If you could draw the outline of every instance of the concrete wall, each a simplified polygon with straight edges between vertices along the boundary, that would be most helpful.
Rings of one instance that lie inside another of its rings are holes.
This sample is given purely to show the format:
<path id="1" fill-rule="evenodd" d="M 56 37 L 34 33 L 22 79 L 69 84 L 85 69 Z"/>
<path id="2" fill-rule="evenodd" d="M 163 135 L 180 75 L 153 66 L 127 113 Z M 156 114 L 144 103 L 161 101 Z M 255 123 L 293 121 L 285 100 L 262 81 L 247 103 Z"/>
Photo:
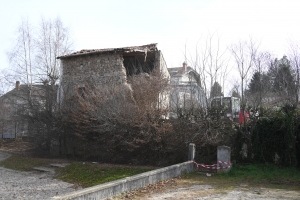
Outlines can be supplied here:
<path id="1" fill-rule="evenodd" d="M 169 179 L 181 175 L 182 173 L 186 173 L 194 171 L 194 165 L 192 161 L 186 162 L 159 169 L 147 172 L 133 176 L 111 182 L 84 189 L 79 191 L 74 192 L 66 195 L 53 197 L 52 199 L 61 200 L 65 200 L 69 199 L 76 200 L 96 200 L 110 197 L 118 194 L 124 192 L 144 187 L 150 184 L 154 184 L 163 180 Z"/>

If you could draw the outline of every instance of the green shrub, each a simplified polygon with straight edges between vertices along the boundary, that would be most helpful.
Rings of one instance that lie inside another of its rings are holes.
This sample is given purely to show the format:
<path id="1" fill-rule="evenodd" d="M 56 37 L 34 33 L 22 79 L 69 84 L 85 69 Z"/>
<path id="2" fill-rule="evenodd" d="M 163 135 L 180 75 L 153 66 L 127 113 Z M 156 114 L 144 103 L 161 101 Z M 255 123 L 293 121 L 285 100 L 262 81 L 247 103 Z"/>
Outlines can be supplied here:
<path id="1" fill-rule="evenodd" d="M 299 117 L 296 112 L 292 111 L 287 111 L 283 109 L 274 117 L 264 118 L 260 118 L 257 122 L 253 130 L 252 137 L 252 144 L 253 148 L 254 160 L 260 162 L 265 162 L 274 163 L 286 166 L 294 166 L 299 165 L 300 160 L 299 155 L 300 151 L 299 144 L 299 132 L 300 128 L 299 123 Z"/>

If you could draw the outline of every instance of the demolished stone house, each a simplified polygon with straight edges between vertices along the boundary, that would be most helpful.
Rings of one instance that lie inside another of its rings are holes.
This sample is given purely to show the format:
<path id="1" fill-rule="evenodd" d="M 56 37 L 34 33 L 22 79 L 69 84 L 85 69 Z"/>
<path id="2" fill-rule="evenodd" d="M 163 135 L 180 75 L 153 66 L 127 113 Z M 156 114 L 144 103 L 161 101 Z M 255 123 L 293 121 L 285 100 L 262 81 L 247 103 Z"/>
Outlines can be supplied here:
<path id="1" fill-rule="evenodd" d="M 190 112 L 194 110 L 200 109 L 205 110 L 207 105 L 206 104 L 206 96 L 202 87 L 201 88 L 200 76 L 198 73 L 184 62 L 182 67 L 167 68 L 171 76 L 170 85 L 171 89 L 170 90 L 170 116 L 175 118 L 179 116 L 177 115 L 183 114 L 186 112 Z"/>
<path id="2" fill-rule="evenodd" d="M 91 84 L 95 86 L 102 86 L 116 84 L 123 85 L 125 91 L 127 89 L 130 93 L 130 86 L 127 82 L 127 77 L 144 73 L 147 74 L 158 68 L 167 80 L 170 78 L 166 63 L 160 50 L 157 49 L 157 44 L 150 44 L 146 45 L 117 48 L 97 49 L 86 49 L 58 57 L 61 60 L 62 68 L 60 84 L 61 84 L 59 95 L 59 99 L 61 103 L 66 99 L 77 93 L 79 95 L 89 88 Z M 168 101 L 162 102 L 163 106 L 168 106 Z"/>
<path id="3" fill-rule="evenodd" d="M 29 118 L 33 113 L 33 109 L 37 109 L 37 111 L 41 111 L 41 109 L 45 109 L 46 97 L 45 89 L 45 85 L 41 84 L 42 85 L 21 85 L 19 81 L 16 81 L 15 88 L 0 97 L 0 138 L 10 138 L 25 137 L 30 136 L 31 131 L 30 130 L 30 124 Z"/>

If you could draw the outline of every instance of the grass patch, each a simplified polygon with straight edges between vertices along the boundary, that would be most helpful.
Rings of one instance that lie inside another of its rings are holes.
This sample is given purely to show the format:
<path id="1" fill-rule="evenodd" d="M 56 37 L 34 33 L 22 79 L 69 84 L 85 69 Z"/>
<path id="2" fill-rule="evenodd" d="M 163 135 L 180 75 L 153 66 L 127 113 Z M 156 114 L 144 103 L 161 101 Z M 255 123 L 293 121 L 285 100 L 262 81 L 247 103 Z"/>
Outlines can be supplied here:
<path id="1" fill-rule="evenodd" d="M 142 167 L 114 165 L 100 164 L 85 163 L 79 162 L 74 162 L 64 168 L 56 169 L 57 174 L 57 178 L 62 180 L 68 182 L 85 187 L 89 187 L 111 181 L 123 178 L 141 173 L 155 169 L 152 167 Z M 22 156 L 17 154 L 13 154 L 13 155 L 3 161 L 0 162 L 0 166 L 11 169 L 15 170 L 24 171 L 29 171 L 36 167 L 43 166 L 47 166 L 55 161 L 48 159 L 39 158 Z"/>
<path id="2" fill-rule="evenodd" d="M 146 168 L 137 167 L 117 166 L 111 165 L 107 166 L 98 164 L 84 163 L 86 164 L 80 163 L 73 163 L 66 167 L 59 170 L 60 176 L 59 174 L 58 178 L 64 181 L 80 185 L 84 187 L 89 187 L 107 182 L 112 181 L 123 178 L 141 173 L 151 170 L 155 168 L 144 167 Z"/>
<path id="3" fill-rule="evenodd" d="M 285 184 L 300 185 L 300 170 L 295 168 L 289 167 L 281 167 L 270 164 L 255 164 L 257 165 L 251 164 L 253 165 L 237 165 L 233 167 L 231 171 L 227 174 L 224 175 L 225 177 L 235 179 L 246 180 L 247 182 L 254 183 L 260 183 Z"/>
<path id="4" fill-rule="evenodd" d="M 0 162 L 0 166 L 11 169 L 16 170 L 23 171 L 27 171 L 32 170 L 32 168 L 48 164 L 50 162 L 43 159 L 30 157 L 26 157 L 14 154 L 8 158 Z"/>
<path id="5" fill-rule="evenodd" d="M 230 172 L 226 174 L 216 174 L 211 177 L 207 177 L 203 175 L 196 172 L 186 174 L 183 178 L 190 182 L 198 183 L 203 184 L 207 184 L 216 185 L 222 188 L 229 188 L 238 186 L 243 185 L 247 185 L 251 186 L 256 185 L 260 185 L 276 187 L 292 187 L 299 188 L 300 184 L 300 170 L 295 168 L 287 167 L 281 167 L 270 164 L 251 164 L 249 165 L 234 165 Z"/>

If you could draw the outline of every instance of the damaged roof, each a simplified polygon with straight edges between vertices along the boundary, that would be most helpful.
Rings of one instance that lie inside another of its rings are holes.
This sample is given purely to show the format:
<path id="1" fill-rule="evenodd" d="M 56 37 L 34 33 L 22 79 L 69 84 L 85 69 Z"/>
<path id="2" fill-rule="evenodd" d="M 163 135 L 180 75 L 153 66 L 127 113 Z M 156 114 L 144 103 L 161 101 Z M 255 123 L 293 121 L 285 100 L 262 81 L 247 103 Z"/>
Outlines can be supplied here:
<path id="1" fill-rule="evenodd" d="M 59 57 L 57 57 L 57 59 L 61 59 L 78 56 L 94 54 L 111 53 L 121 52 L 122 53 L 141 52 L 145 52 L 145 53 L 153 51 L 157 51 L 157 43 L 153 43 L 151 44 L 139 46 L 124 47 L 118 48 L 114 48 L 96 49 L 85 49 L 71 53 L 71 54 L 64 55 Z"/>

